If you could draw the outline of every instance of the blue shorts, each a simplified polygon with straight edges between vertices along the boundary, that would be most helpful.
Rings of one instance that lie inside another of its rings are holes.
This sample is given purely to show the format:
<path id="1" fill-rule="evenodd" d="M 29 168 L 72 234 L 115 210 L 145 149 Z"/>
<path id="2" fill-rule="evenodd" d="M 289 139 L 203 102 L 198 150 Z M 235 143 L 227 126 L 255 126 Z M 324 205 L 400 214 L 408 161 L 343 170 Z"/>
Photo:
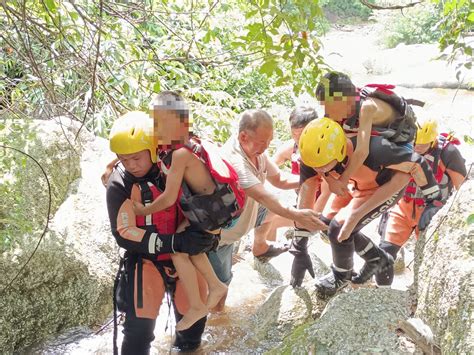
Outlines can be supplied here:
<path id="1" fill-rule="evenodd" d="M 231 272 L 232 264 L 232 258 L 234 246 L 234 242 L 232 244 L 220 246 L 216 251 L 212 251 L 208 253 L 208 257 L 213 269 L 219 280 L 227 285 L 229 285 L 232 279 L 232 270 Z"/>
<path id="2" fill-rule="evenodd" d="M 219 280 L 229 286 L 233 276 L 231 268 L 232 268 L 232 258 L 234 247 L 236 243 L 220 246 L 216 251 L 212 251 L 208 253 L 208 257 L 214 271 Z M 255 226 L 256 227 L 260 226 L 263 222 L 267 214 L 268 210 L 264 206 L 259 206 L 259 208 Z"/>
<path id="3" fill-rule="evenodd" d="M 256 228 L 260 226 L 263 222 L 265 219 L 268 212 L 268 209 L 265 207 L 261 205 L 259 205 L 259 207 L 256 222 L 254 227 Z"/>

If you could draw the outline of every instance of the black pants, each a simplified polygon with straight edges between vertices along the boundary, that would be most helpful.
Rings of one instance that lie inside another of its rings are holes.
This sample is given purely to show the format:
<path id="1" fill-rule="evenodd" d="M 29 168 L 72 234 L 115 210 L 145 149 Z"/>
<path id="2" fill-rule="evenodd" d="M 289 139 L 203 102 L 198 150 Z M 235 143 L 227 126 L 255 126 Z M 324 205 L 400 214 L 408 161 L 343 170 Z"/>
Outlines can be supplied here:
<path id="1" fill-rule="evenodd" d="M 174 311 L 176 323 L 183 317 L 178 311 L 174 299 L 176 279 L 168 276 L 165 270 L 166 267 L 173 268 L 171 261 L 161 262 L 151 262 L 138 256 L 130 255 L 127 260 L 125 266 L 127 275 L 126 294 L 127 303 L 125 312 L 126 314 L 123 330 L 124 336 L 121 351 L 123 355 L 134 355 L 149 354 L 152 341 L 154 340 L 154 330 L 158 311 L 155 306 L 153 312 L 143 315 L 139 308 L 145 309 L 154 307 L 148 304 L 150 299 L 154 300 L 153 305 L 157 302 L 161 303 L 164 295 L 162 285 L 164 285 L 164 289 L 171 301 Z M 203 317 L 189 328 L 183 331 L 176 332 L 174 346 L 183 351 L 192 351 L 198 348 L 200 345 L 206 322 L 206 317 Z M 149 282 L 156 283 L 161 286 L 157 288 L 155 300 L 153 292 L 150 296 L 150 288 L 146 283 Z M 156 270 L 149 266 L 152 265 L 156 266 Z M 144 293 L 145 287 L 148 293 Z M 142 314 L 137 317 L 137 313 Z M 135 293 L 135 284 L 137 289 Z"/>
<path id="2" fill-rule="evenodd" d="M 338 241 L 337 238 L 342 227 L 343 226 L 334 219 L 323 218 L 325 222 L 330 226 L 327 233 L 331 244 L 333 259 L 333 263 L 336 268 L 342 270 L 352 270 L 353 266 L 353 255 L 355 250 L 363 259 L 367 260 L 374 257 L 374 252 L 378 249 L 368 237 L 361 233 L 361 229 L 373 220 L 381 215 L 385 211 L 394 206 L 402 196 L 404 189 L 368 213 L 362 218 L 354 229 L 349 238 L 341 242 Z"/>

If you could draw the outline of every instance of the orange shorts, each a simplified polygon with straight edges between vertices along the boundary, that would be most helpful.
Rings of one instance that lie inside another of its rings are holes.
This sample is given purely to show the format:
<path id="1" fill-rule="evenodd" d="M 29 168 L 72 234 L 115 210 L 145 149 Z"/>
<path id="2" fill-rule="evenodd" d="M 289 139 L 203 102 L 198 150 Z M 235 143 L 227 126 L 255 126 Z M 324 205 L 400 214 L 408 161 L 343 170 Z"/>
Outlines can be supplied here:
<path id="1" fill-rule="evenodd" d="M 156 319 L 158 315 L 165 293 L 165 285 L 161 274 L 152 261 L 146 259 L 142 259 L 143 264 L 142 273 L 142 294 L 143 306 L 138 309 L 137 302 L 137 272 L 138 268 L 135 269 L 134 282 L 134 303 L 135 313 L 138 318 L 143 318 Z M 185 314 L 189 308 L 189 303 L 183 288 L 182 282 L 178 279 L 176 283 L 176 290 L 174 296 L 175 305 L 180 314 Z M 201 274 L 197 272 L 201 299 L 205 304 L 208 291 L 207 284 Z M 170 276 L 170 269 L 165 266 L 165 272 Z"/>
<path id="2" fill-rule="evenodd" d="M 349 217 L 353 210 L 358 208 L 366 202 L 375 192 L 377 188 L 366 190 L 361 191 L 357 190 L 352 191 L 342 196 L 338 196 L 334 194 L 331 195 L 325 209 L 324 208 L 323 215 L 330 219 L 335 219 L 338 223 L 343 224 L 345 220 Z"/>
<path id="3" fill-rule="evenodd" d="M 418 238 L 419 232 L 417 225 L 424 208 L 424 206 L 415 205 L 413 201 L 406 202 L 403 198 L 393 208 L 389 213 L 385 235 L 385 240 L 400 247 L 403 246 L 410 237 L 413 231 L 415 230 L 416 239 Z"/>

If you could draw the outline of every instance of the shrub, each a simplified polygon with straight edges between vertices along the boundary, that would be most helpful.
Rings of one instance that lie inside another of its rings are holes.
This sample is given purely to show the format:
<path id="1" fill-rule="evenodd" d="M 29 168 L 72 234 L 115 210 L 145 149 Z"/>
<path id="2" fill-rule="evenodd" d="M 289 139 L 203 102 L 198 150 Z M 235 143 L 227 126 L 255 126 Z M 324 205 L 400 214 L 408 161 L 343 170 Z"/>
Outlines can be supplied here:
<path id="1" fill-rule="evenodd" d="M 367 21 L 372 14 L 372 10 L 366 6 L 362 4 L 357 0 L 321 0 L 320 3 L 326 15 L 333 15 L 337 17 L 337 22 L 352 22 L 355 20 L 363 21 Z M 372 3 L 375 1 L 369 1 Z"/>
<path id="2" fill-rule="evenodd" d="M 431 4 L 417 7 L 406 11 L 406 13 L 395 16 L 392 22 L 386 27 L 386 31 L 384 35 L 383 44 L 389 48 L 393 48 L 402 43 L 406 44 L 427 43 L 437 42 L 441 36 L 441 33 L 437 26 L 441 18 L 439 9 L 435 6 Z"/>

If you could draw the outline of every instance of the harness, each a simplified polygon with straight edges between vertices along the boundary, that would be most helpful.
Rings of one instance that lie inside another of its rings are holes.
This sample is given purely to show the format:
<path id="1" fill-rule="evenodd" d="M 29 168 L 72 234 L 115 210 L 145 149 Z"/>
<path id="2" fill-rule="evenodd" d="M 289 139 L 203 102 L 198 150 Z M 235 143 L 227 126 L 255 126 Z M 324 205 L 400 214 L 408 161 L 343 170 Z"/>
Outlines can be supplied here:
<path id="1" fill-rule="evenodd" d="M 178 226 L 183 220 L 184 216 L 177 203 L 176 203 L 166 209 L 146 216 L 136 216 L 136 225 L 152 233 L 165 234 L 173 234 L 176 230 Z M 142 202 L 145 206 L 150 204 L 162 194 L 164 190 L 164 182 L 162 176 L 158 176 L 154 183 L 147 181 L 142 181 L 138 183 L 141 194 Z M 168 254 L 160 254 L 156 260 L 170 260 L 170 255 Z"/>
<path id="2" fill-rule="evenodd" d="M 437 142 L 436 146 L 432 148 L 430 152 L 424 155 L 425 158 L 430 165 L 441 191 L 445 191 L 449 186 L 449 178 L 445 174 L 445 169 L 441 168 L 440 164 L 439 164 L 442 151 L 450 144 L 457 144 L 458 140 L 449 134 L 443 133 L 437 137 Z M 411 179 L 405 191 L 404 199 L 407 203 L 413 201 L 416 206 L 424 206 L 425 202 L 422 194 L 413 179 Z"/>
<path id="3" fill-rule="evenodd" d="M 128 300 L 129 295 L 127 295 L 128 283 L 131 280 L 134 264 L 137 271 L 136 277 L 137 307 L 142 309 L 143 305 L 143 259 L 146 256 L 139 254 L 131 254 L 127 252 L 120 260 L 119 268 L 114 283 L 113 304 L 114 302 L 114 329 L 113 340 L 114 344 L 113 348 L 114 354 L 118 354 L 118 349 L 116 344 L 117 334 L 117 311 L 125 312 L 134 304 Z M 184 220 L 184 216 L 177 203 L 166 209 L 146 216 L 136 216 L 136 226 L 146 230 L 152 233 L 165 234 L 174 234 L 179 224 Z M 173 276 L 175 270 L 171 260 L 170 254 L 162 254 L 154 258 L 146 258 L 151 260 L 162 276 L 166 289 L 170 293 L 172 299 L 175 289 L 175 280 Z M 145 205 L 149 205 L 164 192 L 165 184 L 163 177 L 160 173 L 153 181 L 137 181 L 140 190 L 141 198 L 141 202 Z"/>

